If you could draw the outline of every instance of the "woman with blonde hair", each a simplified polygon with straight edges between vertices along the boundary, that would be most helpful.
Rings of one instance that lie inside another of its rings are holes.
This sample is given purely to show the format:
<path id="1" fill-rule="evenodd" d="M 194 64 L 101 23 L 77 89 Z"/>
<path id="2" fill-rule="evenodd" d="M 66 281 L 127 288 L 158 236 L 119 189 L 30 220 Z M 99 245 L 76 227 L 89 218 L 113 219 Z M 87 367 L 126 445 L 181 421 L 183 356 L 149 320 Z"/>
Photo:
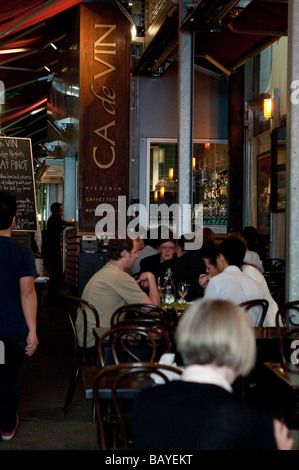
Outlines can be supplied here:
<path id="1" fill-rule="evenodd" d="M 273 422 L 271 417 L 262 410 L 234 395 L 232 385 L 238 376 L 245 376 L 254 368 L 256 357 L 256 342 L 253 328 L 248 318 L 242 309 L 229 301 L 204 299 L 197 301 L 185 311 L 179 322 L 176 333 L 177 348 L 181 355 L 185 367 L 180 379 L 161 385 L 145 389 L 137 396 L 132 419 L 133 441 L 136 449 L 143 450 L 275 450 L 290 450 L 294 441 L 288 437 L 288 429 L 278 421 Z"/>

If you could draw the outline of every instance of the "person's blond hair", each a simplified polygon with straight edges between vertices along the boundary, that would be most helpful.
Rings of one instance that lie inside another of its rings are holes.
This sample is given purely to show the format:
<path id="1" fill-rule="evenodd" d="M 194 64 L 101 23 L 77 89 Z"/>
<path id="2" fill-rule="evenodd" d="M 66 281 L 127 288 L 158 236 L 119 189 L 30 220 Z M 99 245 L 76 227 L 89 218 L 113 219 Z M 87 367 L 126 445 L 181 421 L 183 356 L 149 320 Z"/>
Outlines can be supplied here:
<path id="1" fill-rule="evenodd" d="M 245 376 L 253 369 L 256 358 L 256 342 L 253 328 L 248 318 L 242 308 L 228 301 L 222 300 L 201 299 L 194 302 L 184 313 L 180 319 L 176 333 L 177 348 L 181 355 L 185 365 L 196 364 L 213 364 L 219 366 L 228 366 L 232 367 L 238 376 Z"/>

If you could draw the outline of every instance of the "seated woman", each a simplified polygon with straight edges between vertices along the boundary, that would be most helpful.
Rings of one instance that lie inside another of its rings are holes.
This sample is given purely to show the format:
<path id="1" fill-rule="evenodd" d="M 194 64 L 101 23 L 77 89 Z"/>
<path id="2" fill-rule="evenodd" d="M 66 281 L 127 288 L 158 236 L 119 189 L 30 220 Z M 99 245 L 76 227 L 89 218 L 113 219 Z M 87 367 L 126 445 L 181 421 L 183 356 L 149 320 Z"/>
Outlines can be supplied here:
<path id="1" fill-rule="evenodd" d="M 176 243 L 174 239 L 173 235 L 171 231 L 169 231 L 169 237 L 167 238 L 159 239 L 157 248 L 159 253 L 147 257 L 141 260 L 140 265 L 140 272 L 152 272 L 154 275 L 157 282 L 159 278 L 164 283 L 164 279 L 167 268 L 172 267 L 172 263 L 176 256 Z"/>
<path id="2" fill-rule="evenodd" d="M 242 309 L 228 301 L 203 299 L 195 301 L 193 305 L 187 309 L 180 319 L 176 334 L 177 347 L 186 366 L 180 379 L 161 385 L 144 389 L 136 398 L 132 419 L 132 436 L 135 449 L 142 450 L 291 450 L 294 441 L 288 437 L 288 430 L 280 421 L 275 421 L 265 412 L 233 394 L 232 385 L 238 376 L 246 376 L 254 367 L 256 356 L 256 344 L 254 331 L 246 315 Z"/>

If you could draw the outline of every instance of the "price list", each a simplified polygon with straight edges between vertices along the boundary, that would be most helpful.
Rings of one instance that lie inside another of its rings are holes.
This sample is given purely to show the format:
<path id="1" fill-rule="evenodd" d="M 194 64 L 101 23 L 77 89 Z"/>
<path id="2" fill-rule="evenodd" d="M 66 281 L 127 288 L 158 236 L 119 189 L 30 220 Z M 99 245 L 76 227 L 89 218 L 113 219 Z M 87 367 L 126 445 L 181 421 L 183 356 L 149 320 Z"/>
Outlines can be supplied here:
<path id="1" fill-rule="evenodd" d="M 16 197 L 17 203 L 17 210 L 15 230 L 20 231 L 35 231 L 37 228 L 36 209 L 35 186 L 33 171 L 33 163 L 31 145 L 31 140 L 26 138 L 0 137 L 0 191 L 10 192 Z"/>

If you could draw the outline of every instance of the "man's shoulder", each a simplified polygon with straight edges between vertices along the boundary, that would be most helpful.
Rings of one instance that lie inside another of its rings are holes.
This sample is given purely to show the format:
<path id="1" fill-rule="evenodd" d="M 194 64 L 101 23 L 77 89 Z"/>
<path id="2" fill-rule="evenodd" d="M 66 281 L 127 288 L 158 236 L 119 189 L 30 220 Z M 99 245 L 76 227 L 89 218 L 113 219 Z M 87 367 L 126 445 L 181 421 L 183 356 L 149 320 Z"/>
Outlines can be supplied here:
<path id="1" fill-rule="evenodd" d="M 14 252 L 19 252 L 23 253 L 32 254 L 32 250 L 27 246 L 21 243 L 17 240 L 12 237 L 1 237 L 0 236 L 2 249 L 11 247 L 12 249 L 13 247 Z"/>

